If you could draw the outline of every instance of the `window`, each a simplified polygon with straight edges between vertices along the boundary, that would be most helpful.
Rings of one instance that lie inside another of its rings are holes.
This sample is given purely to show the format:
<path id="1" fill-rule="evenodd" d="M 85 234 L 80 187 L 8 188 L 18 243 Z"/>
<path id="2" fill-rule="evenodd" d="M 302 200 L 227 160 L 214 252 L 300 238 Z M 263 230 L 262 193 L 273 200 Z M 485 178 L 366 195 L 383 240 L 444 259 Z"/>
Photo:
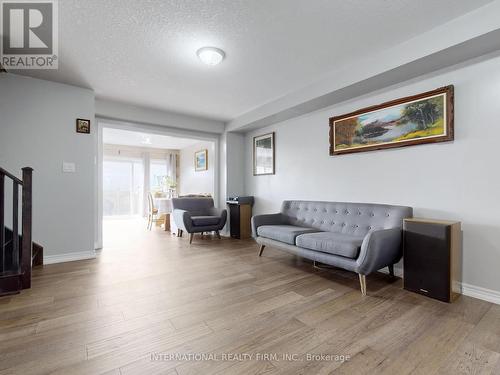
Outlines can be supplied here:
<path id="1" fill-rule="evenodd" d="M 150 188 L 151 192 L 165 191 L 167 182 L 167 178 L 168 174 L 167 169 L 167 164 L 165 160 L 151 160 L 150 167 Z"/>
<path id="2" fill-rule="evenodd" d="M 143 198 L 144 170 L 142 161 L 132 160 L 104 160 L 103 165 L 103 212 L 104 216 L 124 216 L 141 215 L 143 207 Z"/>

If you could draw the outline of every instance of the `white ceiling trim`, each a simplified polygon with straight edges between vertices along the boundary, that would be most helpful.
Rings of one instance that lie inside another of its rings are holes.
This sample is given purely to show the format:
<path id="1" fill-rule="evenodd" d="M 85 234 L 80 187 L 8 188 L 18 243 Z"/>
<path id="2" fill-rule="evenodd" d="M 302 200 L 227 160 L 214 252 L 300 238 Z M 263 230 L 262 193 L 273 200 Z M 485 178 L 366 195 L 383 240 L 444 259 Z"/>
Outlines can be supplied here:
<path id="1" fill-rule="evenodd" d="M 129 122 L 133 122 L 147 124 L 152 124 L 172 128 L 220 134 L 224 132 L 225 123 L 222 121 L 213 120 L 200 117 L 154 109 L 115 101 L 100 99 L 96 99 L 96 117 L 107 119 L 121 120 Z"/>
<path id="2" fill-rule="evenodd" d="M 105 123 L 103 125 L 103 143 L 106 144 L 132 146 L 143 148 L 166 149 L 173 149 L 177 150 L 192 146 L 201 142 L 200 140 L 189 138 L 185 138 L 135 131 L 125 130 L 107 127 Z"/>

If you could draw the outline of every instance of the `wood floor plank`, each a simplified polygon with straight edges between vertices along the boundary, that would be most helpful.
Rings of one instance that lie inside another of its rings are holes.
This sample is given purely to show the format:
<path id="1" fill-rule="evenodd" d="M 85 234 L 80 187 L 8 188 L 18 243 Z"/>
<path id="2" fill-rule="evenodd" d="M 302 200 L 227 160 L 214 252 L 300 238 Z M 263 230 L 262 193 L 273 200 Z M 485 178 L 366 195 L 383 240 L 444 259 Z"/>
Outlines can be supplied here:
<path id="1" fill-rule="evenodd" d="M 54 372 L 54 374 L 87 374 L 100 373 L 112 370 L 117 367 L 121 367 L 138 359 L 144 357 L 149 357 L 152 352 L 165 352 L 171 348 L 211 333 L 213 332 L 204 323 L 184 330 L 174 331 L 167 330 L 167 332 L 162 330 L 158 331 L 147 337 L 141 337 L 133 341 L 130 341 L 121 346 L 112 348 L 111 350 L 78 363 L 63 367 Z"/>
<path id="2" fill-rule="evenodd" d="M 258 246 L 251 240 L 217 239 L 213 236 L 196 237 L 191 246 L 186 236 L 179 238 L 161 230 L 147 231 L 141 221 L 106 221 L 105 246 L 96 259 L 44 266 L 33 271 L 33 287 L 19 295 L 0 298 L 0 374 L 164 374 L 171 375 L 204 374 L 408 374 L 500 374 L 500 306 L 463 296 L 450 305 L 403 290 L 401 280 L 375 273 L 367 277 L 368 296 L 361 296 L 357 274 L 343 270 L 316 270 L 309 261 L 269 248 L 261 258 L 257 256 Z M 159 360 L 154 354 L 179 354 L 250 355 L 251 358 L 188 361 L 182 358 Z"/>
<path id="3" fill-rule="evenodd" d="M 466 340 L 462 345 L 455 350 L 445 363 L 438 369 L 437 374 L 455 374 L 459 375 L 464 374 L 488 375 L 495 374 L 495 368 L 500 358 L 500 353 L 486 349 L 476 344 Z"/>
<path id="4" fill-rule="evenodd" d="M 332 375 L 349 375 L 355 373 L 358 375 L 371 374 L 382 365 L 387 358 L 382 354 L 368 347 L 367 348 L 359 352 L 355 355 L 348 361 L 341 363 L 336 369 L 331 372 Z"/>
<path id="5" fill-rule="evenodd" d="M 493 305 L 474 328 L 467 339 L 472 342 L 492 351 L 500 352 L 500 305 Z"/>

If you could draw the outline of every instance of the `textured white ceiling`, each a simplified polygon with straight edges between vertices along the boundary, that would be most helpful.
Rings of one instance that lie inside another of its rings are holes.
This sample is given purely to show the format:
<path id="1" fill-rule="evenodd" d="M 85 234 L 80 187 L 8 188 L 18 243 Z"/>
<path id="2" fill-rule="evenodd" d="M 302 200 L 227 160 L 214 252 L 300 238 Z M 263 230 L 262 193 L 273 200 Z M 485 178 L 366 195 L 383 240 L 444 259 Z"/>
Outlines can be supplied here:
<path id="1" fill-rule="evenodd" d="M 91 88 L 95 90 L 97 97 L 223 120 L 229 120 L 256 107 L 318 80 L 327 73 L 381 50 L 395 45 L 485 4 L 491 0 L 272 0 L 198 0 L 59 0 L 60 38 L 59 70 L 27 72 L 33 76 Z M 195 51 L 202 46 L 216 46 L 226 51 L 226 61 L 215 67 L 205 66 L 198 61 Z"/>
<path id="2" fill-rule="evenodd" d="M 111 128 L 103 128 L 103 144 L 109 144 L 142 147 L 164 149 L 182 149 L 198 143 L 201 141 L 200 140 L 168 136 L 123 130 Z"/>

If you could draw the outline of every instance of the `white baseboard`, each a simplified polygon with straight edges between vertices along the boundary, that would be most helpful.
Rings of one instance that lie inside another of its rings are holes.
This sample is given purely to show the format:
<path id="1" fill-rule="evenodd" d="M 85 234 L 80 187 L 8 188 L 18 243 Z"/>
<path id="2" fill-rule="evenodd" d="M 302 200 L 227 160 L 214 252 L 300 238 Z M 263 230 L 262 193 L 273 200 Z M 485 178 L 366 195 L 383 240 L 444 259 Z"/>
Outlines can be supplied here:
<path id="1" fill-rule="evenodd" d="M 467 296 L 476 298 L 500 305 L 500 292 L 493 290 L 468 284 L 463 283 L 461 284 L 462 290 L 462 294 Z"/>
<path id="2" fill-rule="evenodd" d="M 460 283 L 452 288 L 457 291 L 461 289 L 461 294 L 471 297 L 479 299 L 496 304 L 500 304 L 500 291 L 496 291 L 494 290 L 476 286 L 465 283 Z M 397 277 L 403 278 L 403 269 L 395 267 L 394 272 Z M 384 268 L 377 271 L 385 274 L 389 274 L 387 267 Z"/>
<path id="3" fill-rule="evenodd" d="M 44 265 L 51 264 L 68 262 L 81 260 L 92 259 L 96 257 L 95 251 L 88 251 L 86 252 L 78 252 L 62 254 L 54 255 L 44 255 L 43 261 Z"/>

